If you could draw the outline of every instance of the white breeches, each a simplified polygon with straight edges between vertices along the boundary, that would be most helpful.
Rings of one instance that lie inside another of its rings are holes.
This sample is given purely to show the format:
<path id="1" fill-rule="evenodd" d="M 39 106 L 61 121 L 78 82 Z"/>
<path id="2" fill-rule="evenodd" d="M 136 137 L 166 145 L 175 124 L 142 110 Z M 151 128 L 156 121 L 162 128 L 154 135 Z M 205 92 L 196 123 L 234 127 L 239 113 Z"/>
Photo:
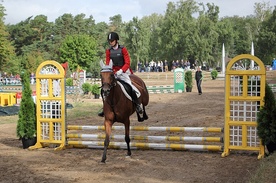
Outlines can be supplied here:
<path id="1" fill-rule="evenodd" d="M 118 75 L 118 79 L 122 80 L 130 85 L 136 93 L 137 96 L 140 96 L 140 93 L 138 89 L 133 85 L 129 76 L 131 73 L 129 70 L 129 69 L 124 73 L 122 73 L 119 77 Z"/>

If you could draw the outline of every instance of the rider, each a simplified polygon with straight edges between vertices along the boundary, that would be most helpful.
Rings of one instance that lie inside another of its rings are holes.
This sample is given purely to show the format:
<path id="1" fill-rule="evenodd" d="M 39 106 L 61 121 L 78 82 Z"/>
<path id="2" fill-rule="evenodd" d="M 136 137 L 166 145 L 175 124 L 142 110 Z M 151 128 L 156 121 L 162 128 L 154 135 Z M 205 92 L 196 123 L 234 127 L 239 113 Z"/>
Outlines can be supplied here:
<path id="1" fill-rule="evenodd" d="M 127 50 L 125 46 L 120 45 L 118 41 L 119 39 L 119 35 L 115 32 L 110 32 L 108 35 L 107 40 L 110 46 L 110 48 L 106 50 L 106 65 L 109 65 L 110 60 L 112 60 L 113 64 L 113 71 L 117 77 L 118 79 L 122 80 L 127 83 L 132 87 L 132 99 L 134 103 L 136 106 L 136 111 L 141 114 L 143 110 L 139 101 L 136 95 L 140 92 L 138 90 L 131 82 L 129 75 L 133 73 L 130 67 L 130 57 Z M 99 116 L 104 116 L 103 110 L 102 112 L 98 113 Z"/>

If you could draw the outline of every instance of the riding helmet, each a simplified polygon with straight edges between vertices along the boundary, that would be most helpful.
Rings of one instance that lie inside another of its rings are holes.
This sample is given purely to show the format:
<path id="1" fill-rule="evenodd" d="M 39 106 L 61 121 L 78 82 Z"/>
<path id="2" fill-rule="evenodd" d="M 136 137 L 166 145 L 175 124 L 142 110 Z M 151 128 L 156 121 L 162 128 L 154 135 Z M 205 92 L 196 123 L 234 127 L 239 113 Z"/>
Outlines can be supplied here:
<path id="1" fill-rule="evenodd" d="M 115 32 L 110 32 L 108 35 L 107 39 L 108 41 L 113 40 L 119 40 L 119 35 Z"/>

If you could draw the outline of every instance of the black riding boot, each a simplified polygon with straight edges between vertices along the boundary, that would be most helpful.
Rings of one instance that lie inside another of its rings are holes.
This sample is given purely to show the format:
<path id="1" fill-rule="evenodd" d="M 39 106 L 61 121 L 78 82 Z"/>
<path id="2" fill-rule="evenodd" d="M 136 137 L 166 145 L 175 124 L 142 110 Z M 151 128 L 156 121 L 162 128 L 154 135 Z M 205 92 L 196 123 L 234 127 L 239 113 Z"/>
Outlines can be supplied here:
<path id="1" fill-rule="evenodd" d="M 143 108 L 142 110 L 141 104 L 138 99 L 137 96 L 136 92 L 133 90 L 132 93 L 132 99 L 136 107 L 136 112 L 139 112 L 137 113 L 142 114 L 143 112 Z"/>
<path id="2" fill-rule="evenodd" d="M 101 110 L 98 114 L 98 116 L 103 117 L 104 117 L 104 113 L 102 108 L 102 112 Z"/>

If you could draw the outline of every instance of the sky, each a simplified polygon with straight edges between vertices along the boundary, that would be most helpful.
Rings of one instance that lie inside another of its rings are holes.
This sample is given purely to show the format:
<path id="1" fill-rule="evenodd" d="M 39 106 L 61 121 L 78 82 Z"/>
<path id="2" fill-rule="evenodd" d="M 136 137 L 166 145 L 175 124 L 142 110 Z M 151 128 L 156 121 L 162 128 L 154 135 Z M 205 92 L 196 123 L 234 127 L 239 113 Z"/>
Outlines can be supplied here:
<path id="1" fill-rule="evenodd" d="M 164 14 L 166 10 L 168 2 L 178 2 L 179 0 L 106 0 L 0 0 L 5 8 L 6 9 L 5 24 L 15 24 L 25 20 L 29 17 L 33 16 L 34 17 L 38 15 L 46 15 L 49 22 L 54 22 L 59 17 L 66 13 L 70 13 L 74 16 L 78 14 L 84 13 L 87 19 L 91 15 L 92 15 L 96 23 L 101 22 L 109 23 L 109 18 L 120 13 L 123 22 L 127 22 L 134 17 L 142 18 L 144 16 L 152 15 L 153 13 Z M 237 15 L 242 17 L 243 16 L 254 14 L 254 4 L 257 2 L 269 2 L 272 7 L 276 6 L 276 0 L 200 0 L 196 2 L 201 2 L 205 4 L 212 3 L 220 7 L 220 17 Z"/>

